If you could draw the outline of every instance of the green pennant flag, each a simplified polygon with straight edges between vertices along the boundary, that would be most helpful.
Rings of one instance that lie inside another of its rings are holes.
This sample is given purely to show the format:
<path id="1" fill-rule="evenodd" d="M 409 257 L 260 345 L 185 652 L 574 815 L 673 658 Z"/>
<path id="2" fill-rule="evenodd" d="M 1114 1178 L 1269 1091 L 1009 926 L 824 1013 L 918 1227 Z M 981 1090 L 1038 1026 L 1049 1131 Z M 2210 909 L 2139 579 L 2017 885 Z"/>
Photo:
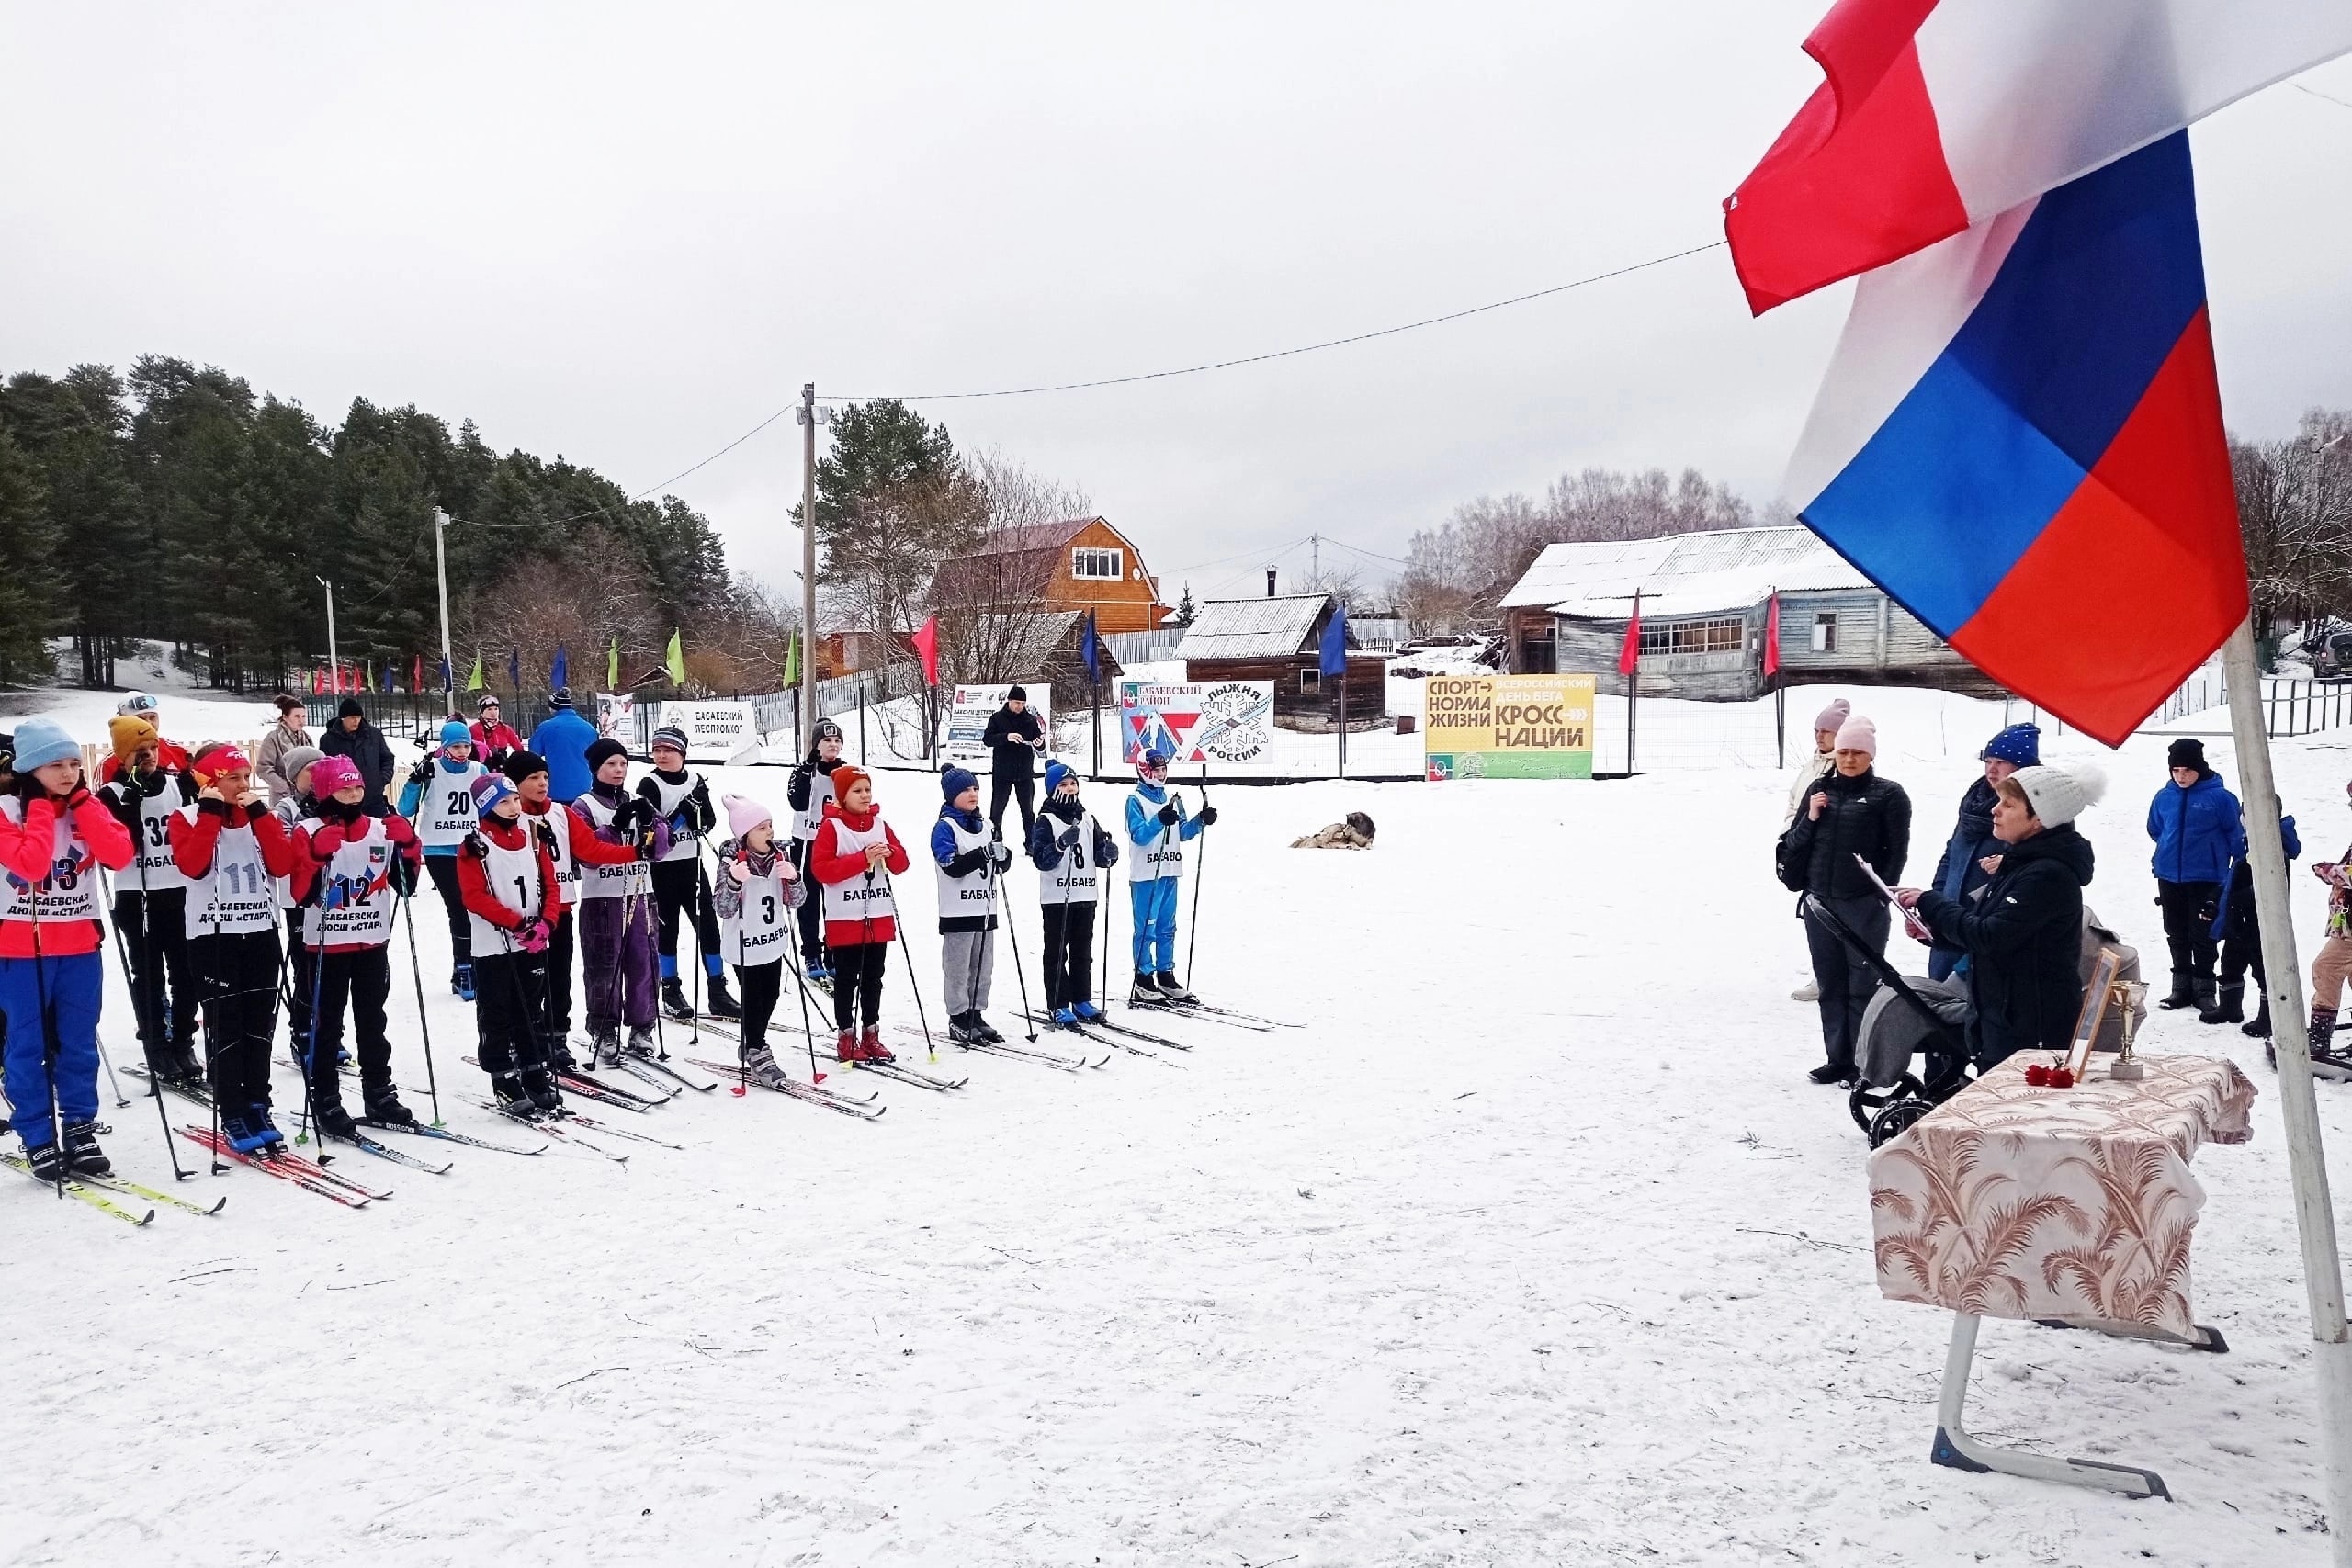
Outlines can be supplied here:
<path id="1" fill-rule="evenodd" d="M 685 674 L 683 659 L 680 630 L 674 629 L 668 646 L 665 665 L 668 675 L 673 683 L 683 685 L 685 680 Z"/>
<path id="2" fill-rule="evenodd" d="M 608 651 L 607 674 L 607 691 L 617 693 L 620 689 L 620 656 L 617 633 L 614 633 Z"/>
<path id="3" fill-rule="evenodd" d="M 782 684 L 787 689 L 797 686 L 799 682 L 799 637 L 797 632 L 794 632 L 789 637 L 782 678 Z"/>
<path id="4" fill-rule="evenodd" d="M 465 689 L 469 692 L 479 691 L 486 688 L 481 656 L 478 652 Z"/>

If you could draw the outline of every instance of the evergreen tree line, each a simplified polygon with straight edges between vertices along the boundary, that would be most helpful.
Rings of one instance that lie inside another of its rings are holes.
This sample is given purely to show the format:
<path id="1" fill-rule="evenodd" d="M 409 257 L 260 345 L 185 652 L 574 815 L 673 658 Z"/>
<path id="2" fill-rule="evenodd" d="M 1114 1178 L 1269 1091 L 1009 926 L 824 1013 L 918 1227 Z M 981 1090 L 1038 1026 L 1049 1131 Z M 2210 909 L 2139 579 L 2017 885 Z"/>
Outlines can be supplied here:
<path id="1" fill-rule="evenodd" d="M 336 646 L 344 665 L 392 670 L 404 688 L 421 655 L 429 688 L 440 679 L 434 509 L 447 512 L 447 566 L 458 682 L 476 655 L 502 688 L 511 651 L 518 649 L 526 684 L 543 682 L 557 642 L 566 645 L 578 684 L 601 682 L 611 638 L 621 639 L 625 682 L 658 664 L 672 630 L 684 626 L 691 675 L 709 685 L 772 686 L 782 659 L 784 610 L 731 578 L 720 542 L 704 516 L 673 497 L 638 502 L 591 468 L 520 451 L 494 453 L 473 424 L 356 399 L 336 427 L 220 368 L 148 355 L 123 377 L 106 365 L 77 365 L 59 377 L 22 370 L 0 384 L 0 682 L 20 684 L 56 676 L 51 638 L 71 638 L 66 677 L 95 687 L 113 684 L 114 661 L 139 642 L 168 643 L 184 668 L 216 688 L 304 688 L 328 650 L 323 577 L 335 584 Z"/>

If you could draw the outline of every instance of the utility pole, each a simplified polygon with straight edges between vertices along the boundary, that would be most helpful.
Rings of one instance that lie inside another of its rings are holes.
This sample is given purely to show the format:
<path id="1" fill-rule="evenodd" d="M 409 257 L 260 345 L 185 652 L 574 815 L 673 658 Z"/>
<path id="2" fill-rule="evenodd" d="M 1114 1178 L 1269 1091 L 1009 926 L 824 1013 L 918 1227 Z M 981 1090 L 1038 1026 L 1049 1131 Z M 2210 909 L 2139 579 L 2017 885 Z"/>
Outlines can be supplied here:
<path id="1" fill-rule="evenodd" d="M 797 416 L 803 431 L 803 505 L 801 510 L 803 609 L 800 720 L 798 746 L 805 751 L 811 744 L 809 738 L 818 720 L 817 705 L 816 615 L 817 556 L 815 506 L 817 413 L 814 383 L 806 383 L 803 388 Z"/>
<path id="2" fill-rule="evenodd" d="M 336 692 L 340 693 L 340 669 L 337 644 L 334 611 L 334 588 L 332 581 L 322 577 L 314 578 L 325 591 L 326 612 L 330 648 L 331 684 Z"/>
<path id="3" fill-rule="evenodd" d="M 449 520 L 446 513 L 436 506 L 435 510 L 435 536 L 445 702 L 454 696 L 454 665 L 449 625 L 446 562 L 445 532 Z"/>

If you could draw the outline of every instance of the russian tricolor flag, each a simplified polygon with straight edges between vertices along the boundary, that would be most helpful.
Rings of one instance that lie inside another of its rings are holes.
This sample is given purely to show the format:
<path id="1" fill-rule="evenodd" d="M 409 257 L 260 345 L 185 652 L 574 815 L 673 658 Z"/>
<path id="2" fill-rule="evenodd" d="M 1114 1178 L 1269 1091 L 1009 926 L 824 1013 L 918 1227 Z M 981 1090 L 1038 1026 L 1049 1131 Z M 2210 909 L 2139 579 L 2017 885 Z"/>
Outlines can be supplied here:
<path id="1" fill-rule="evenodd" d="M 2247 584 L 2214 369 L 2186 124 L 2278 75 L 2352 47 L 2352 0 L 1842 0 L 1807 42 L 1832 78 L 1727 205 L 1727 234 L 1756 310 L 1860 271 L 1849 323 L 1792 465 L 1787 491 L 1805 523 L 1987 674 L 2109 744 L 2119 744 L 2247 615 Z"/>

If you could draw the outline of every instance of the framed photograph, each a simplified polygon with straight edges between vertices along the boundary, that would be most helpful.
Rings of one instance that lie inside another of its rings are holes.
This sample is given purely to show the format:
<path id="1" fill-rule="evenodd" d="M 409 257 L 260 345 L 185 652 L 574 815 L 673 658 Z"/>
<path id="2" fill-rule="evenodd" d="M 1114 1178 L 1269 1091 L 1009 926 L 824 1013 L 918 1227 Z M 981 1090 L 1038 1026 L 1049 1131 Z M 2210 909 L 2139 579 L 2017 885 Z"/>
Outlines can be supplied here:
<path id="1" fill-rule="evenodd" d="M 2066 1064 L 2077 1083 L 2083 1082 L 2104 1017 L 2110 1004 L 2113 987 L 2120 969 L 2120 956 L 2111 949 L 2102 949 L 2088 984 L 2069 1047 Z"/>

